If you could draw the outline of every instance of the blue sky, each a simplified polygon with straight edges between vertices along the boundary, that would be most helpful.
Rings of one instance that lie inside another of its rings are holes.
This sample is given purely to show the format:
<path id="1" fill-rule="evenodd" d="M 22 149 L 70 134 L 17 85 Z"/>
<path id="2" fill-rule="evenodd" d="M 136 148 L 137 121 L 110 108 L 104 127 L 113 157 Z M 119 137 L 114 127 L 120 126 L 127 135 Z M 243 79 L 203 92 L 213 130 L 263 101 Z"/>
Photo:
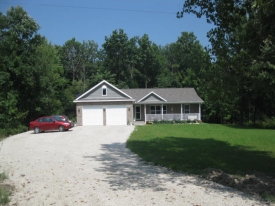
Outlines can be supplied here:
<path id="1" fill-rule="evenodd" d="M 176 12 L 181 10 L 184 0 L 76 0 L 0 0 L 0 10 L 4 15 L 9 7 L 19 5 L 23 7 L 28 13 L 41 27 L 39 33 L 44 36 L 53 44 L 63 45 L 68 40 L 74 37 L 80 42 L 90 40 L 94 40 L 100 47 L 105 41 L 105 36 L 110 36 L 114 30 L 123 29 L 129 38 L 136 36 L 140 36 L 147 34 L 152 42 L 162 46 L 175 42 L 181 34 L 181 32 L 193 32 L 203 46 L 209 45 L 206 34 L 213 26 L 207 23 L 204 18 L 198 19 L 194 14 L 186 15 L 181 19 L 176 18 Z"/>

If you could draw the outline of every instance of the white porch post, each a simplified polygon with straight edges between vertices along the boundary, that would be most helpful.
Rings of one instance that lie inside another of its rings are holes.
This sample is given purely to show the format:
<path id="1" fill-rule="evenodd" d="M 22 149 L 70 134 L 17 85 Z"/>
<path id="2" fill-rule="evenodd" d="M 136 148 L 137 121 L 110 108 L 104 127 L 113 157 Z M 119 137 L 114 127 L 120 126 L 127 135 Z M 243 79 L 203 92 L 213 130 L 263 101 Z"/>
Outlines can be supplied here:
<path id="1" fill-rule="evenodd" d="M 201 104 L 199 104 L 199 115 L 198 120 L 201 120 Z"/>
<path id="2" fill-rule="evenodd" d="M 144 104 L 144 118 L 145 116 L 144 120 L 145 118 L 145 124 L 146 122 L 146 104 Z"/>
<path id="3" fill-rule="evenodd" d="M 182 112 L 182 103 L 181 106 L 181 121 L 183 119 Z"/>
<path id="4" fill-rule="evenodd" d="M 163 104 L 161 104 L 161 109 L 162 121 L 163 119 Z"/>

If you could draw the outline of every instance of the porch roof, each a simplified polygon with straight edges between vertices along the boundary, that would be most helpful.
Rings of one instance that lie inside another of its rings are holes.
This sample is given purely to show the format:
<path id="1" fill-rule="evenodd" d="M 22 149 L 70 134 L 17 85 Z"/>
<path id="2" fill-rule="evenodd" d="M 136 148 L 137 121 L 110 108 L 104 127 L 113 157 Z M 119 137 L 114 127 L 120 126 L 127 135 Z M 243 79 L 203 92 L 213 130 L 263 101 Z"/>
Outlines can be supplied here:
<path id="1" fill-rule="evenodd" d="M 158 95 L 167 101 L 166 103 L 203 103 L 203 101 L 198 95 L 194 88 L 144 88 L 142 89 L 121 89 L 121 91 L 122 91 L 130 96 L 137 101 L 142 99 L 152 92 Z M 146 102 L 147 101 L 143 102 L 146 103 Z"/>

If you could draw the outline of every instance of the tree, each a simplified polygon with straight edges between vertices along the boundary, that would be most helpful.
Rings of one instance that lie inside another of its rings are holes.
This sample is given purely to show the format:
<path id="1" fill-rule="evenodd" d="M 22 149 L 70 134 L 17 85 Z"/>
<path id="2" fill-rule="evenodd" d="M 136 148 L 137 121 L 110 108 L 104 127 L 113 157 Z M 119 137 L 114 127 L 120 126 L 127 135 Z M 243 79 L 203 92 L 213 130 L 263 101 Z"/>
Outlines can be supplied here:
<path id="1" fill-rule="evenodd" d="M 212 45 L 210 52 L 217 58 L 214 68 L 217 74 L 224 74 L 218 77 L 222 80 L 212 89 L 222 88 L 222 91 L 227 94 L 226 100 L 231 99 L 231 104 L 235 114 L 232 113 L 232 116 L 238 116 L 239 123 L 242 124 L 244 120 L 250 120 L 251 115 L 255 118 L 261 119 L 266 115 L 270 117 L 274 115 L 274 112 L 267 112 L 267 108 L 274 108 L 274 102 L 270 99 L 275 96 L 270 89 L 270 85 L 274 86 L 273 80 L 274 74 L 272 67 L 265 67 L 274 63 L 274 59 L 268 60 L 263 52 L 268 48 L 274 52 L 274 47 L 270 46 L 274 44 L 275 21 L 274 12 L 275 5 L 273 1 L 264 1 L 260 0 L 252 1 L 220 0 L 216 1 L 198 0 L 187 0 L 184 4 L 183 11 L 179 13 L 179 17 L 184 16 L 184 13 L 193 13 L 200 17 L 205 14 L 208 23 L 212 23 L 216 26 L 208 32 L 208 36 Z M 269 46 L 265 43 L 269 42 Z M 268 75 L 272 78 L 267 78 Z"/>
<path id="2" fill-rule="evenodd" d="M 54 46 L 50 44 L 46 41 L 44 41 L 43 44 L 39 45 L 36 50 L 35 57 L 35 62 L 34 66 L 35 70 L 33 74 L 34 80 L 35 90 L 32 103 L 33 108 L 29 111 L 32 112 L 31 118 L 35 118 L 42 115 L 57 114 L 62 114 L 63 110 L 63 102 L 62 102 L 64 86 L 66 85 L 67 80 L 63 77 L 64 75 L 63 67 L 61 66 L 60 59 Z"/>
<path id="3" fill-rule="evenodd" d="M 138 38 L 138 67 L 139 73 L 141 78 L 138 79 L 139 85 L 141 87 L 147 88 L 147 87 L 151 88 L 157 85 L 157 77 L 159 73 L 159 66 L 156 53 L 157 53 L 159 48 L 158 48 L 156 44 L 149 40 L 149 35 L 145 34 L 140 38 Z"/>
<path id="4" fill-rule="evenodd" d="M 193 33 L 184 32 L 183 31 L 181 35 L 175 43 L 172 43 L 162 48 L 167 61 L 165 63 L 165 67 L 159 77 L 160 84 L 161 84 L 169 79 L 165 86 L 168 87 L 193 87 L 198 90 L 200 86 L 200 81 L 202 77 L 203 72 L 210 63 L 210 58 L 207 52 L 203 48 L 200 44 L 196 37 Z"/>
<path id="5" fill-rule="evenodd" d="M 122 88 L 133 87 L 138 87 L 137 79 L 139 79 L 140 72 L 137 66 L 140 57 L 138 52 L 137 45 L 138 38 L 136 37 L 129 39 L 126 33 L 121 29 L 112 32 L 112 35 L 109 37 L 105 37 L 105 43 L 101 46 L 103 46 L 104 54 L 103 64 L 105 69 L 115 76 L 115 83 L 118 87 Z"/>
<path id="6" fill-rule="evenodd" d="M 0 81 L 1 92 L 0 93 L 0 104 L 1 124 L 5 124 L 7 128 L 22 123 L 27 124 L 29 116 L 28 116 L 31 109 L 33 96 L 35 92 L 34 78 L 33 74 L 35 70 L 33 66 L 35 60 L 34 56 L 37 46 L 39 46 L 44 39 L 37 33 L 39 26 L 27 13 L 23 8 L 18 6 L 19 7 L 12 7 L 8 10 L 6 15 L 0 14 L 0 70 L 1 74 Z"/>

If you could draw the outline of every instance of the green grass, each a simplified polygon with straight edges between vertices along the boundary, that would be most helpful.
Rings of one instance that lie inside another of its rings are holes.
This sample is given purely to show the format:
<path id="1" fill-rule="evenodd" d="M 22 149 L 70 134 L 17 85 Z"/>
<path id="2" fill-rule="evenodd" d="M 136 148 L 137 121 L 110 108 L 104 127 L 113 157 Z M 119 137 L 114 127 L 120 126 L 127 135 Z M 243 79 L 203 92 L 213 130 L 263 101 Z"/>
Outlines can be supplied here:
<path id="1" fill-rule="evenodd" d="M 135 130 L 127 142 L 127 147 L 140 156 L 144 160 L 179 171 L 195 174 L 202 174 L 203 170 L 210 167 L 220 169 L 229 174 L 242 176 L 253 171 L 258 171 L 270 176 L 275 177 L 275 130 L 254 129 L 222 125 L 208 124 L 191 125 L 186 124 L 184 125 L 155 125 L 137 126 Z"/>
<path id="2" fill-rule="evenodd" d="M 6 174 L 4 173 L 0 173 L 0 205 L 7 205 L 10 201 L 10 196 L 12 192 L 13 188 L 12 186 L 4 184 L 4 185 L 1 184 L 4 180 L 8 178 Z"/>
<path id="3" fill-rule="evenodd" d="M 10 197 L 14 188 L 13 186 L 5 184 L 2 184 L 4 180 L 8 178 L 8 176 L 3 172 L 1 173 L 0 174 L 0 206 L 2 206 L 3 204 L 3 206 L 7 205 L 10 201 Z M 5 139 L 6 138 L 0 135 L 0 151 L 1 149 L 2 143 L 1 141 Z"/>

